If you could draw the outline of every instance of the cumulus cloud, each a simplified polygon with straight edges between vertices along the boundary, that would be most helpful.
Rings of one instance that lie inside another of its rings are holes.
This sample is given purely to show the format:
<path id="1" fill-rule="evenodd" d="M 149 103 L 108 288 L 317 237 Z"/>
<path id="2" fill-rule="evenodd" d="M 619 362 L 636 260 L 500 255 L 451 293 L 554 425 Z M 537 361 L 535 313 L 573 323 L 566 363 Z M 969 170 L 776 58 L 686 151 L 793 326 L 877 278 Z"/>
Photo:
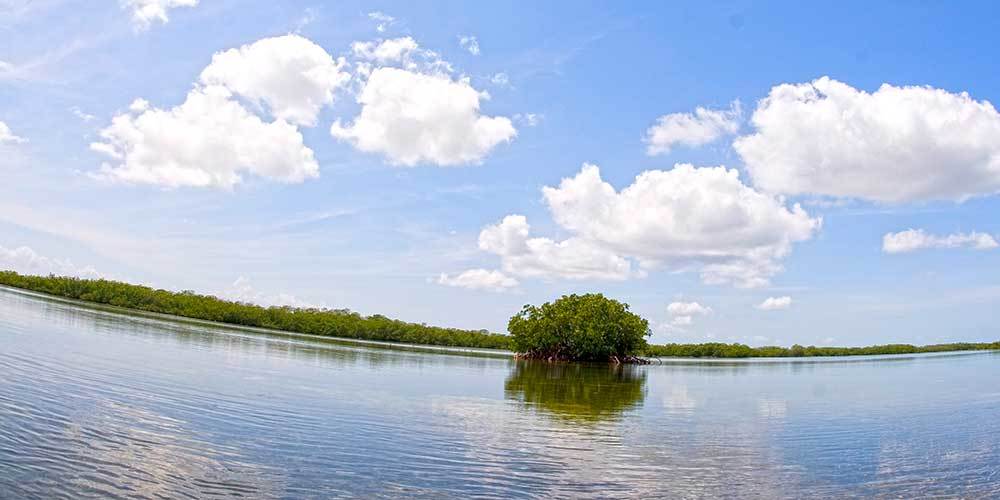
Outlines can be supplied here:
<path id="1" fill-rule="evenodd" d="M 935 200 L 962 200 L 1000 192 L 1000 114 L 988 101 L 976 101 L 966 93 L 954 93 L 930 87 L 882 85 L 876 92 L 869 93 L 823 76 L 809 83 L 777 85 L 758 105 L 752 116 L 755 133 L 736 139 L 734 147 L 744 161 L 755 186 L 766 191 L 792 195 L 807 194 L 858 198 L 890 203 Z"/>
<path id="2" fill-rule="evenodd" d="M 759 309 L 767 311 L 787 309 L 792 305 L 792 298 L 788 296 L 782 296 L 780 297 L 769 297 L 756 307 Z"/>
<path id="3" fill-rule="evenodd" d="M 374 11 L 367 14 L 369 18 L 376 22 L 376 30 L 381 33 L 386 31 L 388 27 L 392 25 L 395 21 L 394 17 L 384 13 L 380 11 Z"/>
<path id="4" fill-rule="evenodd" d="M 220 85 L 259 105 L 265 105 L 273 117 L 298 125 L 313 126 L 321 108 L 333 102 L 335 91 L 350 80 L 350 76 L 344 69 L 346 62 L 342 59 L 336 60 L 321 47 L 309 40 L 296 34 L 263 39 L 247 45 L 217 53 L 212 57 L 212 61 L 201 73 L 200 80 L 205 86 Z"/>
<path id="5" fill-rule="evenodd" d="M 475 290 L 485 290 L 499 292 L 506 291 L 517 286 L 519 282 L 514 278 L 510 277 L 497 270 L 475 269 L 471 269 L 454 276 L 443 273 L 438 277 L 437 282 L 441 285 L 464 288 Z"/>
<path id="6" fill-rule="evenodd" d="M 91 143 L 91 149 L 114 158 L 117 164 L 104 163 L 94 177 L 102 179 L 176 187 L 188 186 L 231 188 L 242 181 L 244 173 L 284 182 L 299 182 L 318 175 L 318 165 L 311 150 L 304 145 L 301 133 L 292 125 L 280 119 L 268 124 L 232 99 L 232 95 L 225 87 L 213 86 L 193 89 L 182 105 L 169 109 L 150 108 L 140 112 L 132 111 L 115 116 L 110 126 L 99 132 L 103 142 Z"/>
<path id="7" fill-rule="evenodd" d="M 150 108 L 150 103 L 146 100 L 142 98 L 136 98 L 129 106 L 129 111 L 136 113 L 142 113 Z"/>
<path id="8" fill-rule="evenodd" d="M 120 0 L 120 4 L 123 9 L 131 11 L 133 26 L 138 30 L 144 30 L 149 28 L 153 22 L 167 23 L 169 21 L 168 14 L 169 10 L 181 7 L 193 7 L 198 5 L 199 0 Z"/>
<path id="9" fill-rule="evenodd" d="M 420 52 L 419 46 L 413 38 L 409 37 L 402 37 L 400 38 L 377 41 L 355 42 L 351 46 L 354 56 L 364 60 L 373 61 L 381 63 L 392 63 L 405 62 L 412 54 Z"/>
<path id="10" fill-rule="evenodd" d="M 523 215 L 508 215 L 500 223 L 486 227 L 481 232 L 479 238 L 480 249 L 500 256 L 504 271 L 518 276 L 552 278 L 623 280 L 635 275 L 630 261 L 582 238 L 572 238 L 560 241 L 539 237 L 530 237 L 530 226 Z"/>
<path id="11" fill-rule="evenodd" d="M 923 249 L 940 248 L 968 248 L 978 250 L 991 250 L 1000 246 L 994 237 L 988 234 L 979 232 L 961 233 L 956 233 L 944 236 L 930 234 L 921 229 L 911 229 L 895 233 L 887 233 L 883 238 L 883 252 L 892 254 L 912 252 Z"/>
<path id="12" fill-rule="evenodd" d="M 361 151 L 382 154 L 394 165 L 411 166 L 423 163 L 448 166 L 478 163 L 499 144 L 508 142 L 515 137 L 516 131 L 510 119 L 502 116 L 491 117 L 480 113 L 480 101 L 487 96 L 473 89 L 467 79 L 454 79 L 446 74 L 432 74 L 391 67 L 380 67 L 372 71 L 357 99 L 362 107 L 359 115 L 349 124 L 345 125 L 338 120 L 330 128 L 331 135 L 337 139 L 348 142 Z"/>
<path id="13" fill-rule="evenodd" d="M 0 144 L 8 143 L 12 144 L 23 143 L 27 142 L 27 140 L 14 134 L 6 123 L 0 121 Z"/>
<path id="14" fill-rule="evenodd" d="M 781 271 L 781 260 L 789 254 L 793 243 L 810 239 L 821 225 L 821 218 L 812 218 L 798 205 L 788 208 L 778 199 L 756 191 L 740 182 L 737 171 L 719 167 L 698 168 L 681 163 L 668 171 L 647 171 L 637 176 L 633 184 L 620 191 L 602 180 L 597 166 L 586 164 L 575 177 L 563 179 L 559 187 L 543 187 L 543 196 L 556 223 L 572 236 L 560 241 L 542 237 L 531 237 L 529 224 L 523 215 L 508 215 L 500 223 L 484 227 L 479 238 L 480 249 L 500 256 L 503 270 L 510 275 L 578 279 L 623 279 L 645 276 L 649 271 L 664 267 L 677 271 L 698 270 L 706 283 L 753 287 L 765 285 L 773 275 Z"/>
<path id="15" fill-rule="evenodd" d="M 458 39 L 461 47 L 466 50 L 473 55 L 480 55 L 480 48 L 477 37 L 469 35 L 461 35 Z"/>
<path id="16" fill-rule="evenodd" d="M 28 246 L 22 246 L 12 249 L 0 245 L 0 270 L 11 270 L 22 274 L 41 275 L 55 274 L 61 276 L 71 276 L 85 278 L 99 278 L 100 274 L 91 266 L 78 267 L 69 260 L 50 258 L 39 254 Z"/>
<path id="17" fill-rule="evenodd" d="M 555 221 L 562 227 L 593 246 L 636 259 L 644 269 L 654 269 L 665 265 L 680 269 L 694 267 L 700 269 L 704 281 L 711 283 L 731 283 L 741 287 L 762 286 L 781 269 L 780 262 L 790 251 L 793 243 L 810 239 L 822 224 L 820 219 L 811 217 L 798 205 L 786 209 L 779 199 L 758 192 L 742 183 L 736 170 L 723 167 L 697 167 L 687 164 L 677 164 L 671 171 L 651 170 L 639 174 L 631 185 L 620 191 L 601 179 L 598 166 L 585 164 L 575 177 L 563 179 L 558 188 L 543 187 L 543 196 Z"/>
<path id="18" fill-rule="evenodd" d="M 679 316 L 706 315 L 711 313 L 712 309 L 697 302 L 672 302 L 667 307 L 668 313 L 673 316 Z"/>
<path id="19" fill-rule="evenodd" d="M 701 305 L 697 302 L 672 302 L 667 307 L 667 311 L 671 318 L 671 324 L 675 326 L 685 326 L 693 324 L 693 318 L 696 316 L 704 316 L 712 313 L 712 308 Z"/>
<path id="20" fill-rule="evenodd" d="M 647 154 L 651 156 L 669 153 L 675 146 L 680 145 L 695 147 L 707 144 L 716 140 L 725 135 L 738 132 L 741 115 L 741 110 L 739 102 L 734 102 L 729 110 L 715 110 L 699 107 L 692 113 L 674 113 L 661 116 L 654 125 L 646 131 Z"/>
<path id="21" fill-rule="evenodd" d="M 10 128 L 4 122 L 0 121 L 0 145 L 5 143 L 12 144 L 24 143 L 28 140 L 14 134 Z"/>
<path id="22" fill-rule="evenodd" d="M 126 112 L 116 115 L 109 126 L 100 132 L 101 141 L 91 144 L 91 149 L 114 158 L 114 164 L 105 163 L 95 176 L 99 178 L 172 187 L 182 186 L 232 188 L 248 174 L 272 180 L 295 183 L 318 176 L 318 165 L 311 149 L 305 146 L 297 125 L 314 125 L 319 110 L 333 100 L 333 92 L 347 81 L 349 75 L 342 71 L 344 60 L 336 61 L 319 46 L 296 34 L 267 39 L 216 54 L 182 104 L 168 109 L 154 107 L 144 99 L 135 99 Z M 274 121 L 266 121 L 248 109 L 238 98 L 254 103 L 272 116 Z"/>

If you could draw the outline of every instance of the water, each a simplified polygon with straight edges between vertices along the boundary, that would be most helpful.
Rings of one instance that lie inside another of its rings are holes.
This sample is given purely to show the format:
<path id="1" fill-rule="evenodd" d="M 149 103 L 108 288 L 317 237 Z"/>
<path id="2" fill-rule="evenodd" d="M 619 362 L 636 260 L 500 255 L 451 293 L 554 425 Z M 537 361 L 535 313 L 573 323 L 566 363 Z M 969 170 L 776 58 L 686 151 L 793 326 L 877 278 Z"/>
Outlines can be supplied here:
<path id="1" fill-rule="evenodd" d="M 755 498 L 871 496 L 884 497 L 998 497 L 1000 489 L 1000 356 L 991 353 L 817 362 L 689 362 L 616 369 L 600 366 L 519 364 L 507 358 L 400 351 L 261 335 L 199 325 L 129 317 L 0 290 L 0 498 L 57 498 L 358 497 L 716 497 Z"/>

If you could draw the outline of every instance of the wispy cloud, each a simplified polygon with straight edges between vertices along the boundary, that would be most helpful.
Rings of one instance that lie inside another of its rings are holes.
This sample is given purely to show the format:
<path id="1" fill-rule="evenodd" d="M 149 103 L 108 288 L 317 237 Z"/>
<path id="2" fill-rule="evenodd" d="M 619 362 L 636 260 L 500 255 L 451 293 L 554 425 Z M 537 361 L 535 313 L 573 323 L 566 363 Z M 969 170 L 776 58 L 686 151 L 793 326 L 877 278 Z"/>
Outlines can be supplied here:
<path id="1" fill-rule="evenodd" d="M 459 42 L 460 46 L 473 55 L 480 55 L 480 48 L 479 43 L 477 37 L 469 35 L 459 35 Z"/>
<path id="2" fill-rule="evenodd" d="M 884 235 L 882 248 L 885 253 L 891 254 L 906 253 L 924 249 L 934 249 L 967 248 L 977 250 L 987 250 L 996 249 L 1000 246 L 994 237 L 988 234 L 979 232 L 957 233 L 941 236 L 930 234 L 921 229 L 911 229 L 903 231 Z"/>
<path id="3" fill-rule="evenodd" d="M 395 23 L 396 19 L 392 16 L 380 11 L 374 11 L 367 14 L 369 18 L 376 22 L 376 30 L 380 33 L 384 33 L 391 25 Z"/>

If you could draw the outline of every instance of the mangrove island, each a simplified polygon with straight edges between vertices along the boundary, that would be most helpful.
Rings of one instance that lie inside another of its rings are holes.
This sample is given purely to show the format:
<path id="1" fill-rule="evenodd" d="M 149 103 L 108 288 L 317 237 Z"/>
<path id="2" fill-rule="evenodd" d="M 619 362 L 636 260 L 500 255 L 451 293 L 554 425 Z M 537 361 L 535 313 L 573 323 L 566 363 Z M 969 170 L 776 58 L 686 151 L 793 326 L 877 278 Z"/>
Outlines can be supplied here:
<path id="1" fill-rule="evenodd" d="M 774 346 L 754 347 L 738 343 L 650 344 L 645 340 L 649 335 L 648 321 L 629 311 L 627 305 L 598 294 L 570 295 L 540 306 L 527 305 L 509 321 L 509 335 L 480 330 L 435 327 L 392 319 L 378 314 L 366 316 L 346 309 L 321 309 L 280 306 L 264 307 L 186 291 L 176 292 L 104 279 L 84 279 L 72 277 L 23 275 L 12 271 L 0 271 L 0 285 L 65 298 L 145 312 L 156 313 L 239 326 L 261 328 L 344 339 L 380 341 L 437 346 L 507 350 L 532 359 L 638 362 L 647 357 L 723 358 L 845 356 L 987 350 L 1000 350 L 1000 342 L 956 343 L 926 345 L 892 344 L 861 347 Z"/>

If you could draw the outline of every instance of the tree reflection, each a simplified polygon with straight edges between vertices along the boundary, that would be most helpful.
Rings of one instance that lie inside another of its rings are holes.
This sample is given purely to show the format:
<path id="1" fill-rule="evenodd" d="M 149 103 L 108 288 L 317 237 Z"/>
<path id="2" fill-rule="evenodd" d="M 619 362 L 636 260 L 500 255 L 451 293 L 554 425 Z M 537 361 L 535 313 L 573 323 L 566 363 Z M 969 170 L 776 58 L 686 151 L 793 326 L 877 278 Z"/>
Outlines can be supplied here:
<path id="1" fill-rule="evenodd" d="M 506 398 L 517 400 L 550 413 L 558 417 L 576 421 L 593 422 L 616 418 L 624 412 L 641 406 L 645 396 L 646 371 L 639 366 L 571 363 L 551 363 L 527 361 L 518 361 L 505 383 Z"/>

